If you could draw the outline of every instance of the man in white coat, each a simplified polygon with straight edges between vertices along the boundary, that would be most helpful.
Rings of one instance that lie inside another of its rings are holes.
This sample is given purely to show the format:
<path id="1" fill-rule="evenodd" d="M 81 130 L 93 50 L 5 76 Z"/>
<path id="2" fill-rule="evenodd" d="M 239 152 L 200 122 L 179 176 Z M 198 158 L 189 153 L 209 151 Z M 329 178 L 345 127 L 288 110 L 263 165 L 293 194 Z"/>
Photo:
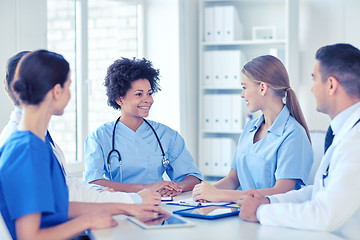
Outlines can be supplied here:
<path id="1" fill-rule="evenodd" d="M 312 91 L 316 99 L 317 110 L 329 115 L 332 120 L 330 124 L 333 134 L 328 134 L 325 146 L 330 145 L 325 153 L 315 176 L 314 185 L 306 186 L 299 190 L 267 197 L 263 196 L 253 189 L 246 197 L 240 199 L 238 203 L 241 207 L 240 217 L 248 221 L 259 222 L 264 225 L 278 226 L 309 230 L 330 231 L 347 238 L 359 238 L 360 234 L 360 125 L 360 50 L 348 44 L 336 44 L 320 48 L 316 54 L 316 63 L 312 74 L 313 80 Z M 333 137 L 332 143 L 328 136 Z"/>
<path id="2" fill-rule="evenodd" d="M 114 203 L 143 204 L 160 204 L 161 200 L 160 194 L 146 189 L 136 193 L 113 192 L 105 190 L 103 187 L 93 184 L 89 184 L 81 179 L 71 176 L 66 172 L 64 155 L 58 145 L 51 139 L 50 141 L 52 145 L 54 153 L 63 168 L 66 177 L 66 181 L 69 192 L 69 201 L 80 202 Z M 9 122 L 2 131 L 0 137 L 0 148 L 4 144 L 10 135 L 17 129 L 22 113 L 19 102 L 11 89 L 11 85 L 15 72 L 16 67 L 22 56 L 29 52 L 27 51 L 22 51 L 9 59 L 6 71 L 5 82 L 5 90 L 16 107 L 11 114 Z"/>

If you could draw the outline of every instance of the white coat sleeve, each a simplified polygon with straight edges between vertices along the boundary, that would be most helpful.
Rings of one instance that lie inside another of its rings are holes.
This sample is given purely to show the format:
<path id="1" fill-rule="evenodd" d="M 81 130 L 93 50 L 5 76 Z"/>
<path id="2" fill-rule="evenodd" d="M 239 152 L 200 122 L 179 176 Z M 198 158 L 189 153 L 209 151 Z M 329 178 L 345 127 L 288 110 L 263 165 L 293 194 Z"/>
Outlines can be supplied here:
<path id="1" fill-rule="evenodd" d="M 134 199 L 137 199 L 136 195 L 142 198 L 138 194 L 134 193 L 114 192 L 105 191 L 101 191 L 90 189 L 91 185 L 87 183 L 83 180 L 79 178 L 67 176 L 66 180 L 69 191 L 69 201 L 84 202 L 93 202 L 102 203 L 106 202 L 117 203 L 124 203 L 133 204 L 135 203 Z"/>
<path id="2" fill-rule="evenodd" d="M 280 226 L 302 229 L 328 231 L 336 231 L 347 222 L 351 222 L 351 218 L 359 214 L 360 204 L 360 174 L 359 148 L 360 144 L 360 138 L 358 134 L 349 138 L 339 143 L 334 149 L 331 155 L 327 154 L 331 157 L 329 172 L 329 176 L 325 179 L 325 187 L 323 187 L 321 177 L 318 178 L 318 182 L 313 183 L 320 189 L 316 192 L 314 192 L 312 198 L 307 201 L 300 203 L 278 203 L 263 205 L 260 206 L 257 212 L 257 216 L 261 224 L 265 225 Z"/>
<path id="3" fill-rule="evenodd" d="M 310 185 L 308 186 L 302 187 L 302 188 L 298 190 L 294 190 L 281 194 L 274 195 L 270 196 L 266 196 L 270 199 L 271 204 L 272 203 L 286 202 L 299 203 L 304 202 L 310 199 L 312 199 L 311 198 L 313 187 L 314 186 Z"/>
<path id="4" fill-rule="evenodd" d="M 55 143 L 52 145 L 54 153 L 62 168 L 66 177 L 66 182 L 68 187 L 69 193 L 69 201 L 84 202 L 95 202 L 99 203 L 103 202 L 120 203 L 127 203 L 132 204 L 137 203 L 141 203 L 142 201 L 141 197 L 135 193 L 114 192 L 104 191 L 99 191 L 95 189 L 90 189 L 94 184 L 89 184 L 80 178 L 72 177 L 67 173 L 65 166 L 65 160 L 64 155 L 59 146 Z"/>

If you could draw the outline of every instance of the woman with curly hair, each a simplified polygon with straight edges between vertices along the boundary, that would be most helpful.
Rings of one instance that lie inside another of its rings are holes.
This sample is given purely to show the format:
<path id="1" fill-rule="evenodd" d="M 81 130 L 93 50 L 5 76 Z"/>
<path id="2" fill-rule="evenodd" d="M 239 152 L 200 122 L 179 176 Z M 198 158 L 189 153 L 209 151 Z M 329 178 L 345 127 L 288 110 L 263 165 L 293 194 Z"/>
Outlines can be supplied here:
<path id="1" fill-rule="evenodd" d="M 117 120 L 103 124 L 87 137 L 85 145 L 85 171 L 84 178 L 88 182 L 112 188 L 116 191 L 137 192 L 147 188 L 158 192 L 163 196 L 175 196 L 184 191 L 191 191 L 196 184 L 200 183 L 201 175 L 192 157 L 185 146 L 184 139 L 174 130 L 162 124 L 145 119 L 149 114 L 150 109 L 154 101 L 152 95 L 161 89 L 158 87 L 159 71 L 153 68 L 152 63 L 145 59 L 132 59 L 122 58 L 114 62 L 108 69 L 104 84 L 107 91 L 108 105 L 117 110 L 121 110 L 121 115 Z M 162 177 L 165 171 L 172 181 L 164 181 Z"/>

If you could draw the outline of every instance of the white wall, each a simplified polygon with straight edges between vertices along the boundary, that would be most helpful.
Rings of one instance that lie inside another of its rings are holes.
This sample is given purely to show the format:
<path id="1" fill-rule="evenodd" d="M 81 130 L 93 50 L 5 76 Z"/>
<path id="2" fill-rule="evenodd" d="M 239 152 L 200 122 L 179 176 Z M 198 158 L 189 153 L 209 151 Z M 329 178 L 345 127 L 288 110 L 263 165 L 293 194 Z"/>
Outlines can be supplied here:
<path id="1" fill-rule="evenodd" d="M 360 33 L 359 29 L 360 17 L 360 1 L 356 0 L 301 0 L 300 3 L 299 15 L 300 57 L 300 78 L 301 86 L 298 92 L 298 97 L 308 124 L 310 129 L 327 129 L 330 119 L 325 114 L 319 113 L 315 110 L 316 106 L 315 100 L 310 90 L 312 85 L 312 80 L 311 75 L 315 61 L 315 54 L 318 49 L 325 45 L 343 42 L 349 43 L 359 48 L 360 46 Z"/>
<path id="2" fill-rule="evenodd" d="M 196 145 L 197 119 L 195 119 L 197 108 L 196 102 L 197 96 L 197 68 L 196 61 L 198 50 L 193 48 L 198 42 L 196 13 L 197 13 L 196 5 L 199 1 L 189 0 L 149 0 L 146 25 L 146 49 L 144 56 L 152 60 L 155 66 L 160 68 L 162 91 L 155 96 L 155 103 L 151 113 L 154 119 L 181 131 L 191 152 L 196 151 Z M 301 0 L 299 12 L 300 76 L 300 86 L 297 93 L 310 129 L 326 129 L 330 120 L 326 115 L 316 112 L 314 98 L 310 90 L 312 84 L 311 75 L 315 61 L 314 56 L 317 49 L 323 45 L 341 42 L 348 42 L 360 48 L 360 33 L 358 25 L 360 21 L 360 0 Z M 17 52 L 23 50 L 32 50 L 46 47 L 46 26 L 40 23 L 46 16 L 46 0 L 0 0 L 0 30 L 2 34 L 0 41 L 0 100 L 1 104 L 0 129 L 4 128 L 13 106 L 4 92 L 3 79 L 6 60 Z M 189 91 L 191 99 L 183 99 Z M 169 85 L 170 80 L 177 83 L 173 86 Z M 180 86 L 189 88 L 179 91 Z M 162 100 L 168 98 L 172 101 Z M 180 22 L 182 25 L 179 31 Z"/>
<path id="3" fill-rule="evenodd" d="M 2 129 L 8 121 L 10 113 L 13 108 L 12 104 L 4 90 L 4 79 L 7 60 L 9 58 L 18 52 L 24 50 L 33 50 L 46 47 L 46 25 L 44 19 L 46 19 L 46 1 L 42 0 L 34 0 L 30 1 L 26 0 L 0 0 L 0 30 L 1 34 L 0 43 L 0 100 L 1 104 L 0 129 Z"/>
<path id="4" fill-rule="evenodd" d="M 198 108 L 197 104 L 198 96 L 198 87 L 197 83 L 198 73 L 197 52 L 198 54 L 198 27 L 197 23 L 198 19 L 198 1 L 190 0 L 151 0 L 146 1 L 145 14 L 145 33 L 144 56 L 153 62 L 154 66 L 160 69 L 160 83 L 162 90 L 154 96 L 155 103 L 150 113 L 150 118 L 160 122 L 169 126 L 180 132 L 185 140 L 187 148 L 195 159 L 197 155 L 197 122 Z"/>
<path id="5" fill-rule="evenodd" d="M 198 119 L 194 116 L 198 116 L 199 111 L 198 106 L 198 70 L 198 56 L 199 48 L 198 50 L 199 32 L 198 34 L 199 27 L 197 23 L 198 21 L 198 9 L 199 5 L 197 1 L 191 0 L 181 0 L 179 6 L 179 18 L 180 24 L 179 28 L 180 40 L 179 46 L 180 58 L 180 69 L 179 78 L 180 84 L 180 127 L 181 133 L 185 140 L 187 148 L 195 159 L 197 161 L 198 151 Z"/>
<path id="6" fill-rule="evenodd" d="M 160 69 L 160 85 L 162 90 L 154 95 L 154 103 L 150 112 L 149 118 L 162 123 L 176 130 L 180 131 L 179 94 L 179 27 L 178 0 L 146 0 L 145 12 L 144 57 L 153 62 L 154 67 Z"/>

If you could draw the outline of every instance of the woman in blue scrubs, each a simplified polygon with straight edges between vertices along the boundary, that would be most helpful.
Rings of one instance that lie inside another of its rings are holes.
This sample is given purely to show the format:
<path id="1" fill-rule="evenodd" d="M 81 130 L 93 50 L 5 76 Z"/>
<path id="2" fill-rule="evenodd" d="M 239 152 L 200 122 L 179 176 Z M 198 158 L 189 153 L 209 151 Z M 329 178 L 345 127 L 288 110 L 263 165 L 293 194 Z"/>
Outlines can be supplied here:
<path id="1" fill-rule="evenodd" d="M 109 227 L 117 225 L 116 221 L 112 218 L 112 214 L 131 213 L 138 215 L 160 213 L 164 215 L 164 211 L 152 206 L 135 208 L 134 205 L 116 204 L 69 203 L 67 186 L 62 169 L 53 152 L 49 139 L 46 135 L 48 124 L 52 115 L 62 115 L 70 97 L 70 75 L 69 64 L 61 55 L 43 50 L 38 50 L 24 56 L 17 67 L 13 87 L 21 103 L 23 114 L 18 130 L 14 132 L 0 150 L 0 211 L 13 239 L 69 239 L 88 229 L 93 229 Z"/>
<path id="2" fill-rule="evenodd" d="M 154 101 L 152 95 L 159 90 L 158 82 L 159 71 L 153 68 L 152 63 L 145 59 L 129 59 L 123 58 L 114 62 L 108 69 L 105 81 L 109 105 L 117 110 L 121 110 L 121 115 L 117 120 L 105 123 L 87 137 L 85 145 L 85 170 L 84 177 L 87 182 L 109 187 L 117 191 L 136 192 L 146 188 L 159 192 L 163 196 L 174 196 L 179 194 L 183 191 L 191 191 L 196 184 L 200 183 L 201 175 L 192 157 L 186 148 L 184 140 L 178 132 L 162 124 L 143 119 L 149 115 L 150 109 Z M 172 181 L 164 181 L 162 177 L 165 171 Z"/>
<path id="3" fill-rule="evenodd" d="M 284 66 L 278 58 L 269 55 L 258 57 L 247 63 L 242 70 L 242 83 L 243 89 L 241 96 L 245 99 L 249 112 L 262 111 L 262 116 L 249 122 L 244 128 L 240 138 L 230 170 L 227 176 L 214 185 L 204 182 L 195 186 L 193 192 L 193 200 L 205 202 L 209 201 L 216 202 L 226 201 L 235 202 L 248 190 L 252 188 L 258 189 L 264 195 L 270 195 L 287 192 L 293 189 L 298 189 L 305 184 L 309 175 L 313 160 L 313 154 L 308 129 L 296 96 L 290 86 L 288 74 Z"/>

